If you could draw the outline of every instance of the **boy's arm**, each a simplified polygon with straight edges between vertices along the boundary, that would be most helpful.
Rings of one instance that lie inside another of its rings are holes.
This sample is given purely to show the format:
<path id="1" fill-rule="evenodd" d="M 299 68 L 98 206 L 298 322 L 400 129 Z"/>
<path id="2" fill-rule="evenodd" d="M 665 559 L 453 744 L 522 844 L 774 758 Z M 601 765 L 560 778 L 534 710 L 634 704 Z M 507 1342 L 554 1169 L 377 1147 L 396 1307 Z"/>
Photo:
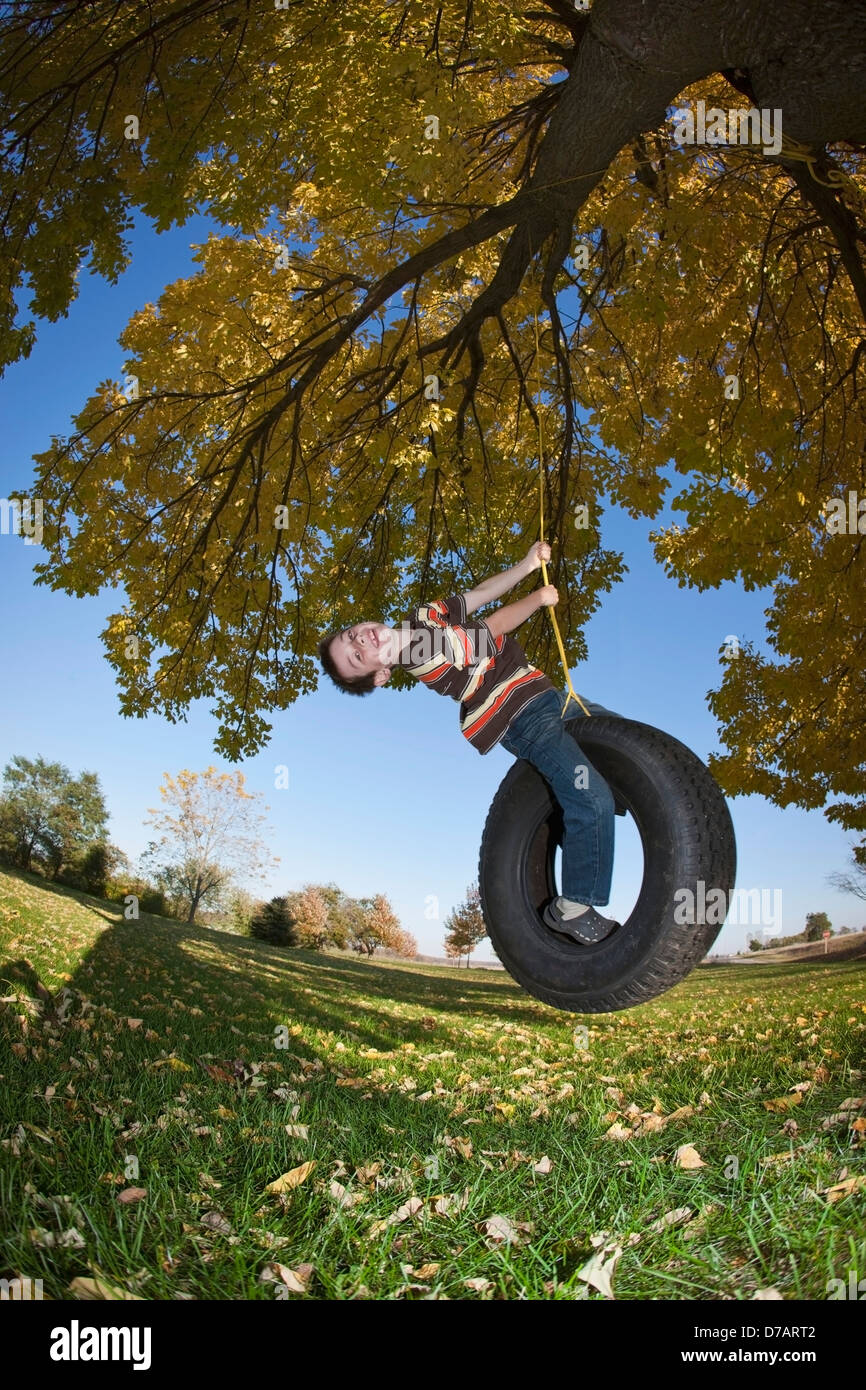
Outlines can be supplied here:
<path id="1" fill-rule="evenodd" d="M 509 633 L 517 628 L 541 607 L 552 606 L 558 602 L 558 593 L 553 585 L 546 585 L 518 601 L 498 609 L 484 620 L 493 637 Z"/>
<path id="2" fill-rule="evenodd" d="M 521 562 L 509 569 L 487 579 L 475 588 L 465 593 L 464 598 L 467 615 L 495 600 L 512 589 L 531 573 L 541 566 L 542 560 L 546 563 L 550 558 L 550 546 L 543 542 L 536 542 Z"/>

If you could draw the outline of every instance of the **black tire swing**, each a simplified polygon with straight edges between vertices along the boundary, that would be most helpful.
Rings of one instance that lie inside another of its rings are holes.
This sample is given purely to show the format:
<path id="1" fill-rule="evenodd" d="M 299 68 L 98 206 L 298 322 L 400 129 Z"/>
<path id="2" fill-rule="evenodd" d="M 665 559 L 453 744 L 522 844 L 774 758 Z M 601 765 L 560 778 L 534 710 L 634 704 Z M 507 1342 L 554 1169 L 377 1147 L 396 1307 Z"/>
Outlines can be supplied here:
<path id="1" fill-rule="evenodd" d="M 546 779 L 527 760 L 517 760 L 499 787 L 485 822 L 479 861 L 479 883 L 482 911 L 493 948 L 505 968 L 530 994 L 555 1007 L 571 1012 L 596 1013 L 622 1010 L 653 999 L 679 982 L 701 961 L 720 932 L 727 912 L 714 911 L 708 924 L 702 906 L 719 902 L 712 890 L 722 890 L 726 905 L 735 880 L 736 846 L 732 822 L 724 796 L 704 763 L 680 741 L 653 727 L 616 716 L 591 716 L 573 688 L 562 638 L 553 608 L 548 608 L 569 693 L 585 714 L 566 723 L 568 731 L 612 790 L 617 815 L 632 814 L 641 839 L 645 870 L 638 900 L 626 922 L 595 944 L 582 944 L 546 926 L 541 915 L 544 905 L 556 895 L 555 854 L 562 841 L 562 811 Z M 544 540 L 544 453 L 541 409 L 537 409 L 539 473 L 539 535 Z M 536 363 L 540 357 L 537 314 L 535 318 Z M 541 563 L 543 582 L 548 583 L 546 563 Z"/>
<path id="2" fill-rule="evenodd" d="M 541 909 L 556 893 L 555 854 L 562 841 L 562 811 L 546 779 L 527 760 L 518 760 L 501 783 L 487 817 L 480 850 L 479 881 L 482 908 L 492 946 L 505 968 L 530 994 L 562 1010 L 584 1013 L 616 1012 L 653 999 L 682 980 L 704 957 L 721 930 L 725 913 L 700 911 L 714 889 L 722 889 L 727 904 L 735 880 L 736 848 L 733 827 L 725 798 L 706 766 L 691 750 L 670 735 L 640 722 L 605 715 L 569 719 L 565 726 L 612 789 L 617 815 L 631 814 L 640 835 L 644 858 L 644 874 L 639 897 L 628 919 L 602 941 L 585 946 L 549 928 L 542 920 Z M 710 914 L 712 922 L 696 920 Z"/>

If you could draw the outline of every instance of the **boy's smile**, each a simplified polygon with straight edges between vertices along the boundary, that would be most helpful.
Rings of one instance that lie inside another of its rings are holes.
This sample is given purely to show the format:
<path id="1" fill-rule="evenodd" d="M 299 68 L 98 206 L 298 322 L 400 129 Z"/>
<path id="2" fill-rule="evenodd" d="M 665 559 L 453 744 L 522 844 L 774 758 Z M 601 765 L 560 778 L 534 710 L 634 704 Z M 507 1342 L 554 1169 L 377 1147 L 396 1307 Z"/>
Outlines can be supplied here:
<path id="1" fill-rule="evenodd" d="M 390 676 L 390 669 L 394 658 L 392 629 L 379 622 L 363 622 L 354 625 L 340 633 L 331 645 L 331 655 L 335 665 L 344 679 L 371 674 L 376 675 L 376 684 L 384 684 Z"/>

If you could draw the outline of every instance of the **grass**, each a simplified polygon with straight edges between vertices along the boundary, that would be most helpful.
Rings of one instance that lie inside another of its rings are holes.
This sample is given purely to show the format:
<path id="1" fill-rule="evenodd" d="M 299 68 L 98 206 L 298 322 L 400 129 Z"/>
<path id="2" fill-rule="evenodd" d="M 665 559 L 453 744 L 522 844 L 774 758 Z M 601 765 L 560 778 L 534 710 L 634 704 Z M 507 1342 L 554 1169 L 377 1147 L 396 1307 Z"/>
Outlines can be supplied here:
<path id="1" fill-rule="evenodd" d="M 608 1288 L 617 1300 L 746 1300 L 771 1287 L 788 1299 L 826 1300 L 829 1279 L 866 1276 L 866 1109 L 843 1104 L 866 1094 L 866 992 L 863 962 L 703 968 L 659 1000 L 624 1013 L 579 1017 L 542 1005 L 500 972 L 324 957 L 148 917 L 126 922 L 119 907 L 15 873 L 0 874 L 0 1275 L 42 1278 L 46 1297 L 75 1297 L 75 1278 L 94 1278 L 142 1299 L 600 1299 Z M 679 1167 L 690 1144 L 704 1166 Z M 267 1186 L 291 1171 L 282 1193 Z"/>

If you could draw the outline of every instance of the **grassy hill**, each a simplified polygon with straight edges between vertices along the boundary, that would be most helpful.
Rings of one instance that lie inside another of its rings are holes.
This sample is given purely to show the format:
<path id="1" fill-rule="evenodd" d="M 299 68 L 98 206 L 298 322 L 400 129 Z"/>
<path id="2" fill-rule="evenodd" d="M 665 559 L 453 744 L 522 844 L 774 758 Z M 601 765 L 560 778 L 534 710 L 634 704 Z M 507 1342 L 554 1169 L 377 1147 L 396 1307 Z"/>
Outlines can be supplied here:
<path id="1" fill-rule="evenodd" d="M 862 962 L 703 968 L 663 998 L 625 1013 L 576 1017 L 536 1002 L 502 972 L 318 956 L 149 917 L 126 922 L 117 906 L 8 872 L 0 878 L 0 1276 L 42 1277 L 47 1297 L 74 1298 L 83 1277 L 143 1299 L 598 1299 L 608 1287 L 618 1300 L 747 1299 L 772 1286 L 786 1298 L 825 1299 L 829 1280 L 866 1267 L 866 976 Z"/>
<path id="2" fill-rule="evenodd" d="M 784 947 L 770 947 L 752 955 L 738 958 L 744 961 L 817 961 L 834 958 L 838 960 L 853 960 L 866 958 L 866 931 L 830 937 L 826 942 L 822 940 L 813 942 L 793 943 Z"/>

